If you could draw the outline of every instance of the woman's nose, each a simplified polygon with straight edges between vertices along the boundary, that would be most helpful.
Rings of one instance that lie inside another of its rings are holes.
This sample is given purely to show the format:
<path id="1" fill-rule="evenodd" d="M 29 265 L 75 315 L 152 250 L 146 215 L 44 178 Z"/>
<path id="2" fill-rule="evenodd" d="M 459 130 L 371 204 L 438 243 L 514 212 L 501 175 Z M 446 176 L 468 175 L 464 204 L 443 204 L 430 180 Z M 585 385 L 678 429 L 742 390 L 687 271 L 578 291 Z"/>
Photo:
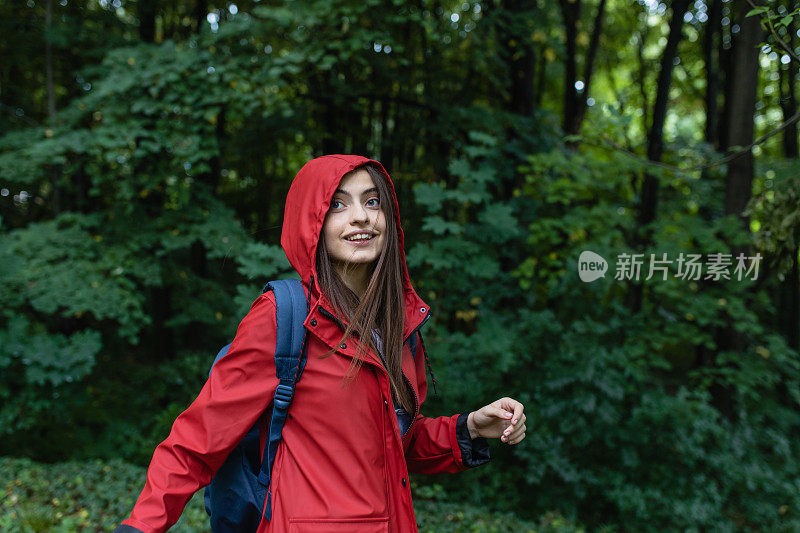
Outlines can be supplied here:
<path id="1" fill-rule="evenodd" d="M 357 203 L 352 207 L 351 222 L 356 223 L 364 223 L 368 221 L 368 213 L 364 206 L 358 203 Z"/>

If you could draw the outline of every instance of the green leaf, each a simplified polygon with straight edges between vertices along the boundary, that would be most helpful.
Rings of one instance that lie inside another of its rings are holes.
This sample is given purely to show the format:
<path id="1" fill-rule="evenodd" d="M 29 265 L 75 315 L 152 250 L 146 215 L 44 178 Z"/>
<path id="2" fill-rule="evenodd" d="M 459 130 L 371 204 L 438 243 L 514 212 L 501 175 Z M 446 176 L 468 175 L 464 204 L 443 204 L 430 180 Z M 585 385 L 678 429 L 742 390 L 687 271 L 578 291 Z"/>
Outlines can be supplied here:
<path id="1" fill-rule="evenodd" d="M 444 235 L 448 233 L 455 235 L 460 234 L 463 230 L 462 226 L 453 222 L 445 221 L 441 216 L 430 216 L 425 218 L 422 228 L 423 230 L 431 232 L 436 235 Z"/>

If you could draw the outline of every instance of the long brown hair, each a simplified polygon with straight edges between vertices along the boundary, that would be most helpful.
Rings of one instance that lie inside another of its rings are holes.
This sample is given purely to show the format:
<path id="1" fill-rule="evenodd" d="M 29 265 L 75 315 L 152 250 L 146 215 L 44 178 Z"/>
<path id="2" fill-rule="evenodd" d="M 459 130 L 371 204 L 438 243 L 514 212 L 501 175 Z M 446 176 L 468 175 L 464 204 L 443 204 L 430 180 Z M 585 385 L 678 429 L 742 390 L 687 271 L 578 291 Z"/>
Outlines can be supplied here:
<path id="1" fill-rule="evenodd" d="M 376 330 L 380 338 L 394 403 L 401 406 L 409 413 L 414 413 L 414 400 L 411 392 L 405 384 L 401 368 L 404 322 L 404 300 L 403 273 L 397 228 L 398 218 L 387 177 L 376 167 L 366 163 L 350 172 L 364 169 L 369 173 L 378 191 L 380 205 L 386 219 L 384 247 L 374 264 L 366 291 L 360 301 L 356 294 L 346 286 L 332 262 L 322 237 L 319 239 L 316 257 L 316 268 L 320 287 L 332 304 L 334 313 L 348 323 L 340 343 L 355 334 L 358 338 L 356 351 L 344 380 L 346 384 L 353 380 L 363 361 L 367 348 L 377 355 L 377 347 L 370 332 Z M 329 357 L 336 348 L 321 357 Z"/>

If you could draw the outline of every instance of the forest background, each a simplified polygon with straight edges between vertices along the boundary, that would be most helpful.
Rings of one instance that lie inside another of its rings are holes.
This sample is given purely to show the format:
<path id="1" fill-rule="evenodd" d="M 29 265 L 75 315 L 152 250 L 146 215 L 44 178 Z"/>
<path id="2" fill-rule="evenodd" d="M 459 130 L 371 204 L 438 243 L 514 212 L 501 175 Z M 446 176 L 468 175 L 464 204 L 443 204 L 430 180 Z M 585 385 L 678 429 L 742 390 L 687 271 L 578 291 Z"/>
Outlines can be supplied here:
<path id="1" fill-rule="evenodd" d="M 499 396 L 513 395 L 527 405 L 527 439 L 515 447 L 492 443 L 492 464 L 454 476 L 415 477 L 413 485 L 419 520 L 427 531 L 575 530 L 634 531 L 791 531 L 800 529 L 800 284 L 799 280 L 800 204 L 796 86 L 800 76 L 798 0 L 672 0 L 321 1 L 3 0 L 0 4 L 0 506 L 0 527 L 13 532 L 110 529 L 130 511 L 152 451 L 200 389 L 215 351 L 228 341 L 264 282 L 291 272 L 279 244 L 283 202 L 291 180 L 306 160 L 325 153 L 361 153 L 380 160 L 396 180 L 414 284 L 434 310 L 425 332 L 439 395 L 429 395 L 424 414 L 434 416 L 474 409 Z M 577 259 L 588 249 L 609 261 L 604 278 L 582 282 Z M 202 505 L 196 497 L 180 528 L 203 531 Z M 693 253 L 702 270 L 695 276 L 685 272 Z M 625 269 L 626 259 L 641 259 L 641 271 Z"/>

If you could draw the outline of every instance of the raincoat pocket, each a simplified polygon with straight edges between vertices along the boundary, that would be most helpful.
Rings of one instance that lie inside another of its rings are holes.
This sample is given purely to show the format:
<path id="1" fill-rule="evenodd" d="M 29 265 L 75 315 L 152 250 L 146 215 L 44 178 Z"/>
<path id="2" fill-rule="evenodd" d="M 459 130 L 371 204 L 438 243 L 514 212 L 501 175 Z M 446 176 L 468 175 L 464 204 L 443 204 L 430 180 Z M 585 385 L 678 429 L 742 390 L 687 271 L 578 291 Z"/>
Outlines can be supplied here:
<path id="1" fill-rule="evenodd" d="M 294 518 L 290 519 L 289 533 L 388 533 L 388 517 L 372 517 L 368 518 L 346 519 L 314 518 Z"/>

